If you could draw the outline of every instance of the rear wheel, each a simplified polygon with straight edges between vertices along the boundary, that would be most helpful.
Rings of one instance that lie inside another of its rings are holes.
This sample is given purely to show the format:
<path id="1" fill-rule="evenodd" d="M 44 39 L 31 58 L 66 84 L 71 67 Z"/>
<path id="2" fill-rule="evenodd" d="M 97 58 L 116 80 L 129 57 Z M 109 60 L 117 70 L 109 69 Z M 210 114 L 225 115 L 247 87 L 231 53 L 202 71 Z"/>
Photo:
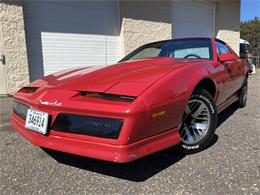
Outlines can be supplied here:
<path id="1" fill-rule="evenodd" d="M 217 116 L 217 111 L 215 105 L 211 96 L 207 91 L 202 89 L 197 89 L 193 94 L 187 103 L 185 111 L 183 117 L 183 121 L 182 125 L 180 129 L 180 135 L 181 139 L 180 146 L 181 151 L 187 154 L 198 152 L 206 148 L 210 142 L 214 134 L 216 128 Z"/>
<path id="2" fill-rule="evenodd" d="M 246 78 L 240 91 L 239 98 L 239 99 L 238 103 L 240 108 L 244 108 L 246 105 L 247 100 L 248 88 L 248 78 Z"/>

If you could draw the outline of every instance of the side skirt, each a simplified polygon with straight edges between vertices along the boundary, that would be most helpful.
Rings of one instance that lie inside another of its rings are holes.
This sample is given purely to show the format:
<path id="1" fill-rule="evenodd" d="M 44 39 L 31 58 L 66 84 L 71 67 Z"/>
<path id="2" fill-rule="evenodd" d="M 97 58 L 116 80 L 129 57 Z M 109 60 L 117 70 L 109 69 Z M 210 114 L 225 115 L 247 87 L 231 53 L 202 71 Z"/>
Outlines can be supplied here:
<path id="1" fill-rule="evenodd" d="M 226 109 L 226 108 L 235 102 L 239 100 L 238 94 L 236 93 L 228 99 L 223 103 L 217 106 L 218 112 L 219 113 Z"/>

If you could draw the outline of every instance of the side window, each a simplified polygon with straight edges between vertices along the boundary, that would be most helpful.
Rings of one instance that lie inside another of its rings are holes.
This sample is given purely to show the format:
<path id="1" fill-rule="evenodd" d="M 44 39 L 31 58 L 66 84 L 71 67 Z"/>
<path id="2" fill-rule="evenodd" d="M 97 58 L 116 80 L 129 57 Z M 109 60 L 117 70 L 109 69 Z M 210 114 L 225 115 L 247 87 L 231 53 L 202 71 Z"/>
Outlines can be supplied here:
<path id="1" fill-rule="evenodd" d="M 218 57 L 222 54 L 227 54 L 232 53 L 228 47 L 225 46 L 227 45 L 222 44 L 222 43 L 217 41 L 216 43 L 217 47 L 217 51 Z"/>
<path id="2" fill-rule="evenodd" d="M 149 47 L 151 48 L 146 48 L 142 50 L 138 53 L 130 58 L 132 59 L 130 60 L 141 59 L 153 57 L 158 57 L 160 52 L 161 52 L 161 48 L 155 48 Z"/>

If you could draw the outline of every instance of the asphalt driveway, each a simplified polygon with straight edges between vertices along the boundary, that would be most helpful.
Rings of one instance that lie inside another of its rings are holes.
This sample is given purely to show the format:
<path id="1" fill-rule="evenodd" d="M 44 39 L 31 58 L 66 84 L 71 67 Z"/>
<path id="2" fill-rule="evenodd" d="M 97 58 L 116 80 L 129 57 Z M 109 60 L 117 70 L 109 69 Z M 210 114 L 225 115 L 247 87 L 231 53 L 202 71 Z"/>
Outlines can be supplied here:
<path id="1" fill-rule="evenodd" d="M 210 147 L 202 152 L 187 156 L 182 155 L 172 148 L 128 164 L 116 164 L 42 149 L 34 146 L 30 144 L 10 127 L 9 119 L 12 108 L 12 102 L 11 98 L 4 98 L 0 99 L 0 194 L 11 194 L 15 193 L 24 194 L 31 194 L 35 193 L 46 194 L 116 194 L 142 194 L 146 193 L 163 194 L 260 194 L 260 77 L 260 73 L 250 77 L 249 84 L 249 94 L 247 107 L 243 109 L 237 109 L 234 105 L 229 108 L 220 114 L 219 126 Z"/>

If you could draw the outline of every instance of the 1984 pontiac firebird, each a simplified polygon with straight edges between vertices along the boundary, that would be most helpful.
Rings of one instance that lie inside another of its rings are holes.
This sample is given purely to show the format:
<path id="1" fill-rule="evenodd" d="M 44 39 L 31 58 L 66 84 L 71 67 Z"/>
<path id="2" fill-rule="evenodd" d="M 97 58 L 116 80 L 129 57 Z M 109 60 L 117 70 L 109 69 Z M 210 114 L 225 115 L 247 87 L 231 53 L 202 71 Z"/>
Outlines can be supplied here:
<path id="1" fill-rule="evenodd" d="M 88 157 L 115 162 L 129 162 L 177 144 L 181 151 L 187 154 L 194 153 L 206 149 L 213 136 L 216 128 L 218 113 L 236 101 L 240 107 L 246 106 L 248 82 L 248 68 L 229 46 L 222 41 L 214 38 L 186 38 L 182 39 L 168 40 L 147 44 L 137 49 L 128 55 L 115 65 L 103 67 L 88 67 L 64 71 L 56 73 L 30 83 L 27 87 L 22 88 L 15 94 L 12 121 L 12 126 L 23 136 L 32 143 L 41 147 Z"/>

